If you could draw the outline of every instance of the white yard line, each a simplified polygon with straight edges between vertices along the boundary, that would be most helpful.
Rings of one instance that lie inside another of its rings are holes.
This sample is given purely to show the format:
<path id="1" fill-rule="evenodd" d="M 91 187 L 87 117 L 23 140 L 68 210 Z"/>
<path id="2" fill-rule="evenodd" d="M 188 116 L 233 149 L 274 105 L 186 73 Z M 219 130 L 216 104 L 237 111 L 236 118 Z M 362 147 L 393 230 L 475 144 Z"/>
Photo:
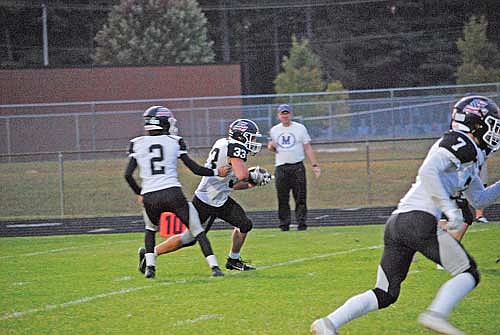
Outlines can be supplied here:
<path id="1" fill-rule="evenodd" d="M 8 313 L 6 313 L 0 316 L 0 320 L 12 319 L 43 312 L 47 312 L 56 309 L 73 306 L 116 295 L 122 295 L 155 287 L 159 285 L 165 286 L 190 283 L 192 281 L 180 280 L 173 282 L 164 282 L 156 283 L 153 285 L 149 285 L 137 287 L 126 288 L 115 291 L 104 293 L 98 295 L 85 297 L 67 302 L 58 304 L 47 305 L 43 307 Z M 264 266 L 260 266 L 257 270 L 263 270 L 305 262 L 334 256 L 369 250 L 380 249 L 383 245 L 375 245 L 377 246 L 372 246 L 341 251 L 304 258 L 296 259 L 285 262 Z M 236 272 L 234 273 L 230 273 L 227 275 L 235 275 L 243 272 Z"/>
<path id="2" fill-rule="evenodd" d="M 203 321 L 213 319 L 222 319 L 224 315 L 220 314 L 209 314 L 207 315 L 202 315 L 194 319 L 181 320 L 176 322 L 173 326 L 183 326 L 183 325 L 196 323 L 200 321 Z"/>
<path id="3" fill-rule="evenodd" d="M 56 249 L 52 249 L 40 251 L 35 251 L 27 253 L 21 254 L 16 254 L 10 255 L 0 256 L 0 259 L 16 258 L 25 257 L 29 257 L 54 253 L 64 252 L 72 250 L 81 249 L 91 249 L 97 247 L 109 247 L 110 243 L 106 242 L 107 243 L 103 243 L 83 246 L 75 247 L 69 247 Z M 116 245 L 117 244 L 134 242 L 137 240 L 120 240 L 111 242 Z"/>

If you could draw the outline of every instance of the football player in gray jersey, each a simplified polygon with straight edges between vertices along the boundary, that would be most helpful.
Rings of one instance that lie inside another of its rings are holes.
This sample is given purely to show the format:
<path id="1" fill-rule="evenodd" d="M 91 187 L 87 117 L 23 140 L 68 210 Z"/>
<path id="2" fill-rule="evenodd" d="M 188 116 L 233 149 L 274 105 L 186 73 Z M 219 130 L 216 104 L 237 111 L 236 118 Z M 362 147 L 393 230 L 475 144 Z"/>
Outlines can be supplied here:
<path id="1" fill-rule="evenodd" d="M 192 204 L 188 202 L 184 195 L 178 178 L 177 167 L 177 161 L 179 157 L 187 167 L 194 173 L 201 176 L 225 176 L 229 170 L 225 167 L 217 168 L 207 168 L 199 165 L 187 155 L 187 149 L 182 137 L 177 136 L 176 119 L 168 108 L 161 106 L 153 106 L 144 111 L 145 130 L 148 135 L 135 138 L 130 143 L 129 155 L 130 159 L 126 168 L 125 177 L 132 190 L 139 196 L 138 201 L 144 206 L 143 213 L 145 224 L 145 248 L 139 248 L 139 271 L 145 274 L 145 278 L 154 278 L 156 271 L 156 256 L 162 252 L 155 247 L 155 238 L 162 212 L 173 212 L 186 224 L 192 233 L 195 240 L 199 242 L 202 251 L 212 271 L 212 276 L 223 276 L 209 241 L 201 225 L 197 211 Z M 138 166 L 142 183 L 142 187 L 138 185 L 133 176 L 134 171 Z"/>
<path id="2" fill-rule="evenodd" d="M 241 259 L 240 254 L 241 249 L 246 239 L 247 234 L 252 228 L 252 222 L 247 216 L 244 210 L 230 195 L 233 190 L 247 189 L 256 186 L 260 186 L 270 183 L 271 175 L 264 169 L 248 169 L 246 163 L 248 156 L 257 154 L 263 145 L 257 141 L 261 136 L 258 127 L 253 121 L 246 119 L 239 119 L 230 124 L 228 137 L 217 140 L 212 147 L 204 167 L 214 169 L 229 165 L 231 169 L 230 173 L 224 177 L 218 176 L 203 177 L 194 195 L 193 204 L 200 214 L 201 222 L 206 223 L 205 230 L 209 230 L 211 225 L 216 218 L 220 218 L 233 226 L 232 241 L 231 249 L 226 264 L 226 269 L 242 271 L 252 270 L 256 268 Z M 194 241 L 192 232 L 188 230 L 182 234 L 172 236 L 164 242 L 164 252 L 171 252 L 192 245 Z"/>
<path id="3" fill-rule="evenodd" d="M 401 284 L 407 276 L 413 255 L 418 251 L 434 262 L 443 266 L 452 276 L 440 289 L 431 305 L 417 318 L 420 324 L 438 333 L 458 335 L 465 334 L 448 322 L 448 317 L 452 310 L 479 282 L 480 278 L 476 263 L 459 242 L 449 233 L 460 227 L 464 221 L 464 216 L 455 199 L 456 193 L 461 192 L 474 207 L 483 207 L 494 202 L 500 195 L 500 180 L 485 189 L 478 175 L 479 167 L 485 160 L 485 151 L 498 149 L 500 145 L 500 121 L 499 108 L 491 99 L 481 96 L 467 96 L 456 102 L 453 112 L 453 129 L 444 134 L 431 148 L 419 170 L 415 182 L 386 223 L 384 231 L 384 249 L 378 269 L 375 288 L 350 298 L 340 307 L 327 316 L 313 321 L 310 331 L 314 334 L 330 335 L 337 334 L 337 330 L 345 324 L 369 312 L 387 307 L 396 302 L 400 292 Z M 443 228 L 437 224 L 442 212 L 447 218 L 447 223 Z"/>

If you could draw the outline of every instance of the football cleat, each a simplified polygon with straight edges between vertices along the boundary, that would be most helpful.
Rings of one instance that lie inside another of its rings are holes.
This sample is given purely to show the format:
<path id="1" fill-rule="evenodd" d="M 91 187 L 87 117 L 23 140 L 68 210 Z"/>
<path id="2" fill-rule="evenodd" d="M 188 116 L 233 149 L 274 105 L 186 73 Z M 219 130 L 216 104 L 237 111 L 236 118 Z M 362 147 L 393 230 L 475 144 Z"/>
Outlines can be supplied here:
<path id="1" fill-rule="evenodd" d="M 431 330 L 441 334 L 452 335 L 465 335 L 465 333 L 456 328 L 452 325 L 443 317 L 436 313 L 429 311 L 422 313 L 418 318 L 418 322 L 425 327 Z"/>
<path id="2" fill-rule="evenodd" d="M 139 264 L 138 269 L 140 272 L 144 274 L 146 269 L 146 265 L 145 256 L 146 251 L 145 248 L 142 247 L 138 249 L 139 260 Z"/>
<path id="3" fill-rule="evenodd" d="M 476 222 L 479 223 L 487 223 L 489 222 L 486 217 L 482 216 L 480 216 L 476 218 Z"/>
<path id="4" fill-rule="evenodd" d="M 155 278 L 155 266 L 147 266 L 145 272 L 145 277 L 147 278 L 151 278 L 151 279 Z"/>
<path id="5" fill-rule="evenodd" d="M 224 274 L 221 269 L 217 266 L 213 266 L 215 267 L 212 267 L 212 277 L 223 277 L 224 275 Z"/>
<path id="6" fill-rule="evenodd" d="M 320 335 L 338 335 L 338 334 L 332 322 L 327 318 L 322 318 L 314 321 L 311 326 L 310 330 L 311 334 Z"/>
<path id="7" fill-rule="evenodd" d="M 226 269 L 230 270 L 245 271 L 254 270 L 257 269 L 253 266 L 248 264 L 240 258 L 238 259 L 227 258 L 226 267 Z"/>

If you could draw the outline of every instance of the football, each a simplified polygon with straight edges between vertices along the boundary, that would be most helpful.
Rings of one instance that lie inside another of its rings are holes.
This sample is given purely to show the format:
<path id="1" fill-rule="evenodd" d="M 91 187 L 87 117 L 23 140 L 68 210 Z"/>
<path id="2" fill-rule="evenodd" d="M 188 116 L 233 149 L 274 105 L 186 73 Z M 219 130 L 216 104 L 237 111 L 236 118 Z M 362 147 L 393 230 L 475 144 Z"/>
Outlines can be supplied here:
<path id="1" fill-rule="evenodd" d="M 258 166 L 253 166 L 255 167 L 251 167 L 248 169 L 249 175 L 249 182 L 255 185 L 260 186 L 268 185 L 273 177 L 271 173 L 266 169 L 262 167 Z"/>

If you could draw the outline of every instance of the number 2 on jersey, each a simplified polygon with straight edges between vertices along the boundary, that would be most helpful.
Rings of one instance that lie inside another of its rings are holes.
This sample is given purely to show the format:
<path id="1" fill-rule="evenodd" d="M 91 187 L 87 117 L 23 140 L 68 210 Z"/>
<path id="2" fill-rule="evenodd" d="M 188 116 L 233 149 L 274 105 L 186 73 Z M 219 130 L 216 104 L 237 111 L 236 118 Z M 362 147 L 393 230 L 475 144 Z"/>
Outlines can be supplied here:
<path id="1" fill-rule="evenodd" d="M 163 147 L 159 144 L 154 144 L 149 147 L 149 152 L 154 154 L 155 155 L 150 161 L 151 171 L 152 175 L 163 174 L 165 173 L 165 167 L 161 166 L 159 166 L 155 163 L 163 161 L 164 157 L 163 152 Z"/>

